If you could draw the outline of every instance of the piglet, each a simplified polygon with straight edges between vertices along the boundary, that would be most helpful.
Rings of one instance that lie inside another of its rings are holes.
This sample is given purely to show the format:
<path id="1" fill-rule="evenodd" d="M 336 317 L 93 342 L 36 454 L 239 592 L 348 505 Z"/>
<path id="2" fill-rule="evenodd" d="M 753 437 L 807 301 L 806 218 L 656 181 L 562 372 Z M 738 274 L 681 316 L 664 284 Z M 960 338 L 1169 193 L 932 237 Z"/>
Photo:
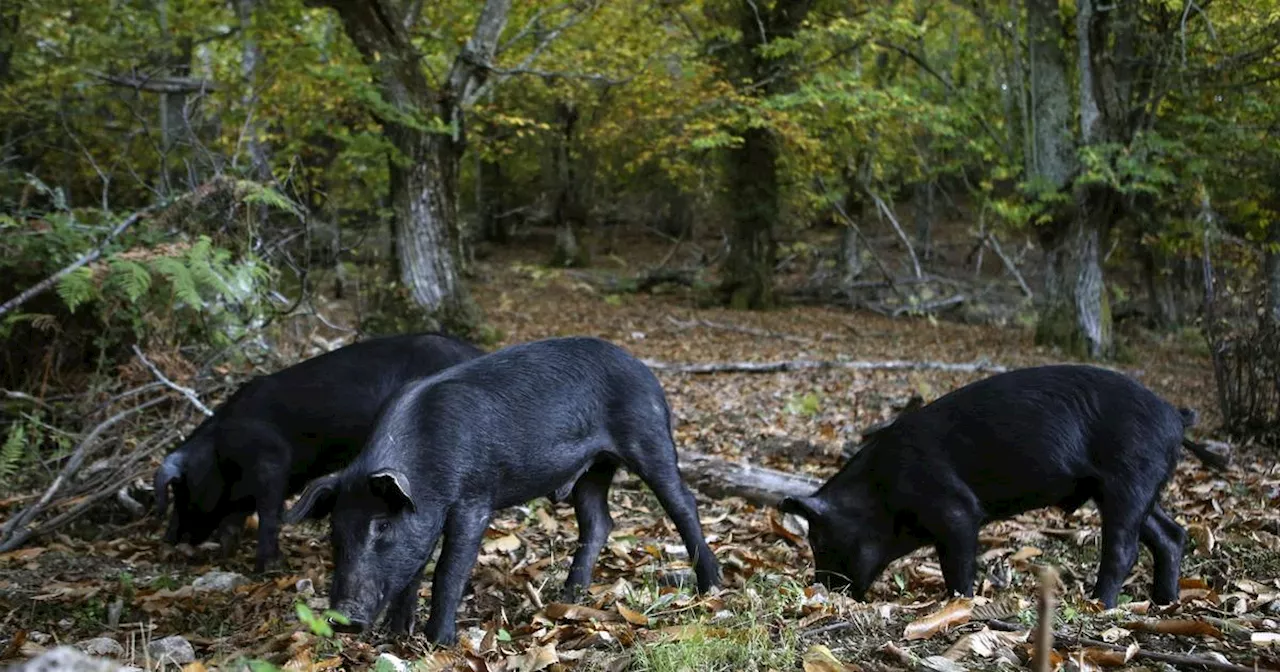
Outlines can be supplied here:
<path id="1" fill-rule="evenodd" d="M 673 521 L 684 542 L 702 592 L 720 584 L 719 565 L 704 539 L 693 496 L 680 478 L 669 410 L 661 385 L 646 366 L 615 345 L 595 338 L 560 338 L 513 345 L 406 386 L 386 404 L 366 448 L 344 471 L 311 483 L 286 518 L 291 521 L 331 514 L 331 539 L 335 567 L 330 594 L 331 606 L 351 622 L 342 629 L 362 631 L 370 627 L 385 608 L 392 632 L 412 633 L 422 574 L 440 537 L 444 543 L 433 576 L 430 615 L 423 632 L 430 641 L 446 644 L 456 641 L 456 611 L 493 512 L 543 496 L 572 499 L 579 527 L 579 544 L 570 569 L 565 592 L 572 596 L 589 585 L 596 559 L 613 525 L 606 498 L 617 467 L 625 466 L 645 482 Z"/>
<path id="2" fill-rule="evenodd" d="M 1212 468 L 1225 468 L 1225 459 L 1184 438 L 1184 430 L 1195 423 L 1194 411 L 1175 408 L 1135 381 L 1119 373 L 1090 366 L 1060 365 L 1029 368 L 1001 374 L 962 387 L 870 434 L 864 446 L 812 496 L 782 499 L 777 508 L 807 519 L 817 578 L 831 587 L 847 587 L 860 598 L 890 562 L 925 545 L 935 545 L 948 591 L 972 596 L 979 528 L 985 523 L 1054 504 L 1069 513 L 1091 499 L 1097 504 L 1102 520 L 1101 558 L 1093 596 L 1109 608 L 1115 606 L 1122 584 L 1137 559 L 1139 542 L 1148 547 L 1154 558 L 1154 600 L 1166 604 L 1178 598 L 1179 566 L 1186 533 L 1160 506 L 1158 496 L 1174 470 L 1183 445 Z"/>

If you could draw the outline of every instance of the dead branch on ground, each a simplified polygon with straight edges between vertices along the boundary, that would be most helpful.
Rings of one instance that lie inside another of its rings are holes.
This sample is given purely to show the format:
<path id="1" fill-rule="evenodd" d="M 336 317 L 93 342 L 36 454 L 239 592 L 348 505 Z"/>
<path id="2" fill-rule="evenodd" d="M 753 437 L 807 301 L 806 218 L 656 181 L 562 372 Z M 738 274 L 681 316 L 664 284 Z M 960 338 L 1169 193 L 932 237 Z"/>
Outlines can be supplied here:
<path id="1" fill-rule="evenodd" d="M 811 370 L 838 369 L 867 371 L 874 370 L 927 370 L 974 373 L 1000 373 L 1008 371 L 1008 367 L 984 361 L 961 363 L 931 361 L 885 360 L 878 361 L 854 360 L 849 361 L 799 359 L 769 362 L 730 362 L 676 363 L 653 360 L 641 360 L 652 369 L 661 372 L 690 374 L 737 373 L 772 373 Z"/>

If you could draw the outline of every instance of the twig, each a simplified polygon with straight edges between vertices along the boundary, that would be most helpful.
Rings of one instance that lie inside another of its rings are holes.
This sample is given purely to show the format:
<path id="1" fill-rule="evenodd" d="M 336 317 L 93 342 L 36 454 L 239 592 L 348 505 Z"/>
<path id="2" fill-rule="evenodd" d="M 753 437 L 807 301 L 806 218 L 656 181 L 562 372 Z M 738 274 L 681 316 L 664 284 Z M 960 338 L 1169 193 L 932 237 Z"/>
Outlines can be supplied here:
<path id="1" fill-rule="evenodd" d="M 882 199 L 868 188 L 865 192 L 871 197 L 879 209 L 889 220 L 892 226 L 899 238 L 907 248 L 913 267 L 915 277 L 919 278 L 923 277 L 923 273 L 919 260 L 909 239 L 901 227 L 895 216 Z"/>
<path id="2" fill-rule="evenodd" d="M 834 201 L 833 206 L 837 214 L 845 224 L 853 229 L 856 235 L 862 242 L 893 292 L 899 296 L 901 296 L 893 275 L 875 252 L 870 240 L 864 234 L 838 201 Z M 819 178 L 818 183 L 822 190 L 826 189 L 824 182 Z"/>
<path id="3" fill-rule="evenodd" d="M 0 394 L 2 394 L 7 398 L 29 402 L 47 409 L 51 407 L 43 400 L 23 392 L 4 389 L 0 389 Z"/>
<path id="4" fill-rule="evenodd" d="M 136 344 L 131 346 L 135 354 L 139 359 L 151 372 L 157 379 L 168 387 L 178 392 L 188 399 L 192 404 L 206 416 L 213 416 L 214 414 L 209 408 L 202 403 L 196 394 L 192 389 L 176 384 L 162 373 L 153 363 L 148 360 Z"/>
<path id="5" fill-rule="evenodd" d="M 128 217 L 107 234 L 103 240 L 93 249 L 85 253 L 73 262 L 0 306 L 0 317 L 47 290 L 63 277 L 81 267 L 98 259 L 107 245 L 116 237 L 137 222 L 144 216 L 155 210 L 157 206 L 153 205 L 139 210 Z"/>
<path id="6" fill-rule="evenodd" d="M 1008 371 L 1008 367 L 981 361 L 958 363 L 930 361 L 887 360 L 875 361 L 845 361 L 799 359 L 773 362 L 730 362 L 676 363 L 651 360 L 641 360 L 655 371 L 690 374 L 735 373 L 772 373 L 807 370 L 841 369 L 854 370 L 929 370 L 976 373 L 1000 373 Z"/>
<path id="7" fill-rule="evenodd" d="M 167 400 L 166 396 L 160 396 L 121 412 L 98 424 L 81 442 L 62 471 L 44 493 L 39 500 L 13 517 L 0 528 L 0 553 L 12 550 L 25 541 L 30 535 L 30 531 L 23 528 L 27 523 L 45 508 L 62 487 L 81 467 L 89 451 L 102 433 L 112 426 L 130 416 Z"/>
<path id="8" fill-rule="evenodd" d="M 1018 283 L 1021 290 L 1027 298 L 1033 298 L 1033 293 L 1029 286 L 1013 262 L 1004 252 L 995 234 L 991 232 L 987 232 L 985 236 L 984 241 L 1001 260 L 1008 271 L 1015 279 Z"/>
<path id="9" fill-rule="evenodd" d="M 667 316 L 668 321 L 682 329 L 687 329 L 698 327 L 723 330 L 768 338 L 772 338 L 794 342 L 808 344 L 812 343 L 812 339 L 785 333 L 732 324 L 716 322 L 700 319 L 696 319 L 688 321 L 681 321 L 672 316 Z"/>
<path id="10" fill-rule="evenodd" d="M 900 306 L 892 310 L 891 316 L 896 318 L 905 313 L 916 312 L 923 314 L 932 312 L 963 303 L 968 299 L 964 294 L 957 294 L 950 297 L 914 305 L 906 305 Z"/>
<path id="11" fill-rule="evenodd" d="M 1032 661 L 1036 672 L 1051 672 L 1054 666 L 1051 662 L 1054 637 L 1054 618 L 1055 612 L 1054 597 L 1058 576 L 1057 572 L 1052 566 L 1040 566 L 1038 573 L 1040 587 L 1039 620 L 1036 631 L 1035 653 Z"/>
<path id="12" fill-rule="evenodd" d="M 1185 667 L 1194 667 L 1223 672 L 1257 672 L 1261 670 L 1276 670 L 1258 665 L 1252 666 L 1244 666 L 1223 662 L 1209 658 L 1189 655 L 1164 653 L 1149 651 L 1140 648 L 1134 653 L 1133 657 Z M 1103 641 L 1061 633 L 1055 633 L 1056 638 L 1063 643 L 1069 645 L 1095 647 L 1118 651 L 1126 651 L 1125 647 L 1111 644 Z"/>

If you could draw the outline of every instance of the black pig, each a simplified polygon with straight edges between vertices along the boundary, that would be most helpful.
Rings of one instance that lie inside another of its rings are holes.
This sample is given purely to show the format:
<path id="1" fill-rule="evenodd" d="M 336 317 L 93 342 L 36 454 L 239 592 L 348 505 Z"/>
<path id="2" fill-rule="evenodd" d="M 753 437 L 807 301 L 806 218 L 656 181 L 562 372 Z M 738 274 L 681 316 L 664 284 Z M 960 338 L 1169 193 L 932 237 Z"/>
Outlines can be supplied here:
<path id="1" fill-rule="evenodd" d="M 564 590 L 570 595 L 589 585 L 596 559 L 613 527 L 606 496 L 619 464 L 641 477 L 676 524 L 696 571 L 698 588 L 704 591 L 719 584 L 719 565 L 703 537 L 694 498 L 681 479 L 671 432 L 669 408 L 660 384 L 647 367 L 619 347 L 595 338 L 559 338 L 514 345 L 408 385 L 388 403 L 366 448 L 342 473 L 316 480 L 287 514 L 290 521 L 331 514 L 331 535 L 335 566 L 330 605 L 350 619 L 349 631 L 367 630 L 387 606 L 391 631 L 411 633 L 424 569 L 440 537 L 444 543 L 434 571 L 429 619 L 423 630 L 431 642 L 454 643 L 456 611 L 493 512 L 542 496 L 571 497 L 579 527 L 579 543 Z"/>
<path id="2" fill-rule="evenodd" d="M 257 510 L 259 521 L 256 567 L 259 572 L 281 563 L 277 537 L 285 499 L 316 477 L 344 467 L 359 452 L 371 432 L 381 404 L 409 380 L 429 375 L 485 353 L 468 343 L 435 333 L 386 337 L 357 342 L 246 383 L 196 429 L 186 441 L 166 458 L 154 476 L 158 516 L 166 512 L 168 487 L 174 488 L 174 510 L 164 539 L 169 542 L 202 543 L 218 531 L 224 554 L 233 551 L 247 516 Z"/>
<path id="3" fill-rule="evenodd" d="M 1070 513 L 1092 498 L 1102 518 L 1101 560 L 1093 595 L 1108 607 L 1114 607 L 1122 584 L 1137 559 L 1139 542 L 1147 546 L 1154 558 L 1154 599 L 1161 604 L 1176 600 L 1185 531 L 1160 507 L 1157 497 L 1172 473 L 1184 444 L 1209 466 L 1225 467 L 1225 459 L 1184 439 L 1184 430 L 1196 421 L 1193 411 L 1175 408 L 1127 376 L 1095 367 L 1063 365 L 1029 368 L 997 375 L 954 391 L 871 434 L 863 448 L 812 496 L 782 499 L 778 509 L 807 518 L 817 578 L 830 586 L 850 588 L 859 598 L 891 561 L 930 543 L 936 547 L 948 591 L 972 596 L 979 528 L 987 522 L 1053 504 Z"/>

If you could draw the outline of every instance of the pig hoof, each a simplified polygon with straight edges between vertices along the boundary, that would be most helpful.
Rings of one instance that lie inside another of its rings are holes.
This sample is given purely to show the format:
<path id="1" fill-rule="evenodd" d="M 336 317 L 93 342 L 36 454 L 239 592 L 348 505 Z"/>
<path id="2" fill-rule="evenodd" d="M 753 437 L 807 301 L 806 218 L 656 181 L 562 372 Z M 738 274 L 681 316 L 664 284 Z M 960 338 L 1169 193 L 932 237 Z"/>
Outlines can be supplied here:
<path id="1" fill-rule="evenodd" d="M 455 645 L 457 641 L 456 631 L 451 627 L 447 627 L 443 626 L 437 627 L 435 620 L 429 620 L 423 629 L 423 633 L 428 640 L 433 643 L 441 646 L 448 647 Z"/>
<path id="2" fill-rule="evenodd" d="M 258 558 L 255 563 L 255 571 L 259 573 L 278 571 L 285 568 L 282 556 L 277 555 L 269 558 Z"/>
<path id="3" fill-rule="evenodd" d="M 566 603 L 572 604 L 580 602 L 588 593 L 585 587 L 576 584 L 572 585 L 566 584 L 562 590 L 561 595 L 561 600 Z"/>

